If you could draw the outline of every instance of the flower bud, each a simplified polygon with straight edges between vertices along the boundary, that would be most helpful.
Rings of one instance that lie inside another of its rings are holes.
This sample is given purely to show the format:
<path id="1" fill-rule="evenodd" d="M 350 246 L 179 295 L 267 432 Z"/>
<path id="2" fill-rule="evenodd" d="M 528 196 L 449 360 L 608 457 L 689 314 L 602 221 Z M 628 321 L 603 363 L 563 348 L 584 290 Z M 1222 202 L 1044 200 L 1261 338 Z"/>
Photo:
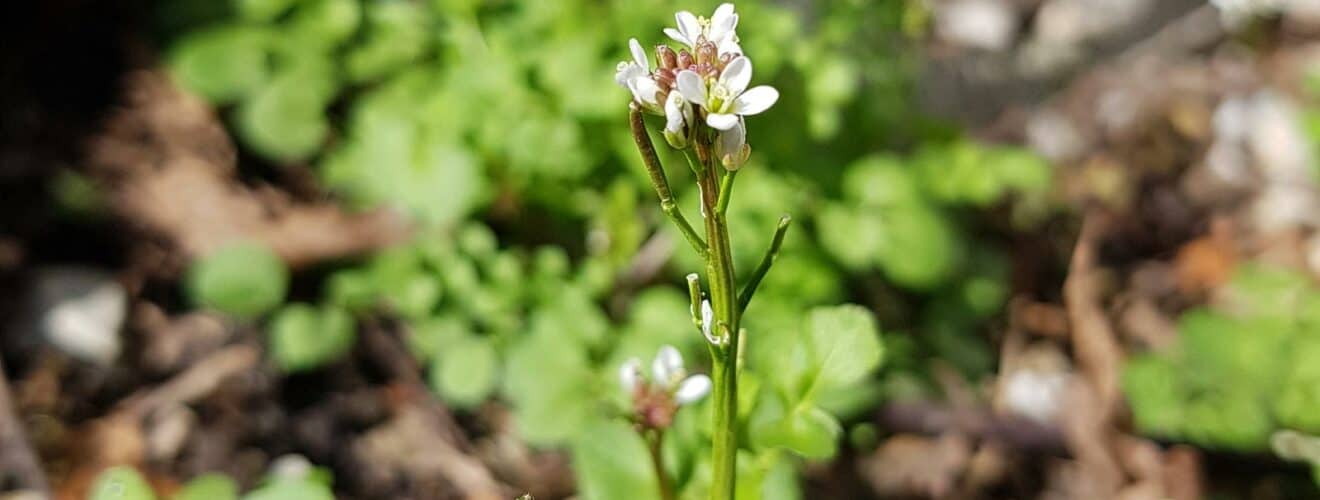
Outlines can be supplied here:
<path id="1" fill-rule="evenodd" d="M 707 64 L 714 65 L 719 61 L 717 47 L 713 44 L 707 41 L 702 41 L 696 48 L 696 62 L 699 64 Z"/>
<path id="2" fill-rule="evenodd" d="M 679 52 L 677 56 L 677 67 L 680 69 L 686 69 L 693 65 L 695 62 L 693 55 L 688 50 L 684 49 Z"/>
<path id="3" fill-rule="evenodd" d="M 663 70 L 671 70 L 677 67 L 678 64 L 677 55 L 674 50 L 666 45 L 658 45 L 656 48 L 656 55 L 658 67 Z"/>

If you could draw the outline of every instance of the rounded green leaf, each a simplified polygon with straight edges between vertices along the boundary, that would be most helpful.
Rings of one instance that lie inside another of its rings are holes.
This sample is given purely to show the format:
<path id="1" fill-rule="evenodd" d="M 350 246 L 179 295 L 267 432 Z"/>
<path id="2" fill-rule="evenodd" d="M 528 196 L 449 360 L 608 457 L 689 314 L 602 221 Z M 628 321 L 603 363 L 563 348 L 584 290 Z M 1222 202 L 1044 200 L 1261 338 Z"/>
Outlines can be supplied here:
<path id="1" fill-rule="evenodd" d="M 263 28 L 238 25 L 224 25 L 191 33 L 174 45 L 170 58 L 170 65 L 173 75 L 187 88 L 198 93 L 211 102 L 221 104 L 231 102 L 251 93 L 263 85 L 269 78 L 270 67 L 268 62 L 270 33 Z"/>
<path id="2" fill-rule="evenodd" d="M 269 340 L 271 356 L 282 369 L 292 372 L 312 369 L 338 358 L 350 350 L 356 338 L 355 325 L 352 316 L 342 309 L 331 307 L 320 309 L 304 304 L 292 304 L 277 313 L 270 325 Z"/>
<path id="3" fill-rule="evenodd" d="M 141 475 L 131 467 L 115 467 L 104 471 L 98 477 L 94 484 L 88 497 L 91 500 L 154 500 L 156 497 L 154 492 Z"/>
<path id="4" fill-rule="evenodd" d="M 268 311 L 283 302 L 289 282 L 289 271 L 281 259 L 272 251 L 264 246 L 254 243 L 238 243 L 218 250 L 194 263 L 186 275 L 187 291 L 193 303 L 242 318 L 252 318 Z"/>
<path id="5" fill-rule="evenodd" d="M 266 485 L 245 495 L 242 500 L 335 500 L 333 493 L 328 485 L 312 480 L 278 479 Z"/>
<path id="6" fill-rule="evenodd" d="M 189 481 L 172 499 L 177 500 L 236 500 L 238 496 L 238 485 L 230 478 L 221 474 L 204 474 Z"/>
<path id="7" fill-rule="evenodd" d="M 808 321 L 807 345 L 817 372 L 813 390 L 826 390 L 843 387 L 861 381 L 879 367 L 883 357 L 883 349 L 873 315 L 864 307 L 853 305 L 816 308 L 809 313 Z"/>
<path id="8" fill-rule="evenodd" d="M 456 343 L 442 351 L 431 367 L 430 374 L 431 385 L 447 402 L 460 407 L 472 407 L 482 402 L 491 395 L 497 385 L 499 370 L 499 359 L 494 347 L 488 339 L 472 337 Z"/>

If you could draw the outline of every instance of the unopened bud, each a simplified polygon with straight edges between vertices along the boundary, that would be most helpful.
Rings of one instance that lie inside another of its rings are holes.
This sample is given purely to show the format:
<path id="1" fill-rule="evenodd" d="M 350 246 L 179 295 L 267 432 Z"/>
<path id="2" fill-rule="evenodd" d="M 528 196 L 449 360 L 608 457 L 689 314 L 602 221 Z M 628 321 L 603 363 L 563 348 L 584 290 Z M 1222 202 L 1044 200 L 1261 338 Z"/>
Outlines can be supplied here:
<path id="1" fill-rule="evenodd" d="M 697 64 L 708 64 L 713 65 L 718 62 L 718 55 L 717 47 L 708 41 L 702 41 L 696 48 L 696 60 Z"/>
<path id="2" fill-rule="evenodd" d="M 677 58 L 677 67 L 680 69 L 687 69 L 695 63 L 695 60 L 692 54 L 688 50 L 684 49 L 679 51 Z"/>
<path id="3" fill-rule="evenodd" d="M 677 67 L 678 63 L 677 55 L 672 48 L 666 45 L 658 45 L 656 48 L 657 63 L 659 68 L 663 70 L 667 69 L 671 70 Z"/>

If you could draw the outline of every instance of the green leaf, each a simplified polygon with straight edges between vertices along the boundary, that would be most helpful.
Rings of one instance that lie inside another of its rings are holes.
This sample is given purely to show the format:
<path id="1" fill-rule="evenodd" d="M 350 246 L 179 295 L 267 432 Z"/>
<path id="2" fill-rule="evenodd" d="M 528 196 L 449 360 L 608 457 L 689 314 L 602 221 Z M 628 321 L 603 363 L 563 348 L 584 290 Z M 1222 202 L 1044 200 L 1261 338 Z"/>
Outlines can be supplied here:
<path id="1" fill-rule="evenodd" d="M 290 35 L 328 47 L 334 47 L 355 33 L 361 21 L 361 3 L 357 0 L 303 0 L 299 5 L 287 31 Z"/>
<path id="2" fill-rule="evenodd" d="M 455 343 L 443 351 L 430 368 L 430 379 L 432 387 L 449 403 L 462 408 L 472 407 L 484 401 L 494 390 L 498 382 L 499 368 L 499 360 L 495 348 L 488 339 L 472 337 Z"/>
<path id="3" fill-rule="evenodd" d="M 296 70 L 283 72 L 239 106 L 236 116 L 237 129 L 244 143 L 265 157 L 282 162 L 292 162 L 306 159 L 321 149 L 330 130 L 325 114 L 325 110 L 336 88 L 336 83 L 327 63 L 317 63 L 313 57 L 299 59 L 301 66 Z"/>
<path id="4" fill-rule="evenodd" d="M 770 448 L 781 447 L 792 451 L 808 459 L 823 460 L 833 457 L 837 450 L 837 443 L 842 432 L 841 425 L 832 415 L 813 405 L 804 403 L 785 409 L 776 397 L 762 402 L 757 414 L 752 417 L 749 433 L 754 444 L 758 446 Z"/>
<path id="5" fill-rule="evenodd" d="M 462 341 L 471 334 L 472 328 L 466 321 L 457 315 L 447 314 L 414 321 L 409 329 L 406 339 L 408 345 L 413 354 L 421 360 L 429 362 L 436 359 L 448 348 Z"/>
<path id="6" fill-rule="evenodd" d="M 283 302 L 289 282 L 289 272 L 283 262 L 274 252 L 257 243 L 237 243 L 220 249 L 192 264 L 186 279 L 187 291 L 193 303 L 205 307 L 242 318 L 252 318 L 268 311 Z"/>
<path id="7" fill-rule="evenodd" d="M 571 454 L 581 498 L 585 500 L 610 500 L 617 499 L 646 500 L 658 500 L 656 479 L 651 469 L 646 445 L 638 435 L 624 423 L 613 420 L 595 420 L 590 424 L 591 432 L 583 432 L 573 443 Z"/>
<path id="8" fill-rule="evenodd" d="M 335 307 L 317 308 L 304 304 L 292 304 L 280 310 L 272 320 L 269 333 L 270 354 L 284 371 L 294 372 L 313 369 L 342 356 L 352 348 L 356 338 L 355 326 L 352 316 L 344 310 Z"/>
<path id="9" fill-rule="evenodd" d="M 333 493 L 328 485 L 311 480 L 277 479 L 270 483 L 244 496 L 242 500 L 334 500 Z"/>
<path id="10" fill-rule="evenodd" d="M 366 41 L 353 46 L 345 56 L 345 66 L 349 79 L 355 83 L 376 79 L 403 68 L 406 64 L 419 58 L 427 50 L 429 39 L 426 25 L 430 13 L 423 9 L 420 3 L 404 2 L 374 2 L 366 4 L 367 30 Z"/>
<path id="11" fill-rule="evenodd" d="M 936 209 L 915 205 L 907 205 L 885 211 L 883 216 L 886 227 L 886 241 L 895 243 L 886 246 L 885 251 L 879 255 L 879 262 L 887 277 L 899 286 L 919 291 L 928 291 L 939 286 L 955 276 L 962 263 L 964 245 L 958 230 L 944 214 Z"/>
<path id="12" fill-rule="evenodd" d="M 549 335 L 533 335 L 515 344 L 507 355 L 504 380 L 504 392 L 514 404 L 517 426 L 523 438 L 535 445 L 554 445 L 563 443 L 584 431 L 587 420 L 597 414 L 594 384 L 585 353 L 577 345 Z"/>
<path id="13" fill-rule="evenodd" d="M 225 475 L 212 473 L 199 476 L 192 479 L 172 498 L 176 500 L 236 500 L 238 496 L 238 486 L 234 481 Z"/>
<path id="14" fill-rule="evenodd" d="M 300 0 L 236 0 L 237 9 L 241 17 L 247 20 L 259 22 L 267 22 L 272 21 L 290 9 L 290 8 Z"/>
<path id="15" fill-rule="evenodd" d="M 1183 407 L 1185 403 L 1183 391 L 1180 383 L 1181 375 L 1178 368 L 1167 360 L 1153 355 L 1146 355 L 1133 358 L 1127 362 L 1122 375 L 1122 386 L 1133 412 L 1135 422 L 1143 432 L 1172 437 L 1176 437 L 1184 421 Z"/>
<path id="16" fill-rule="evenodd" d="M 217 27 L 191 33 L 174 45 L 170 55 L 170 66 L 173 74 L 184 86 L 216 104 L 227 104 L 248 95 L 265 84 L 269 77 L 270 70 L 268 62 L 270 33 L 263 28 L 239 25 L 222 25 Z"/>
<path id="17" fill-rule="evenodd" d="M 816 308 L 811 311 L 808 318 L 807 347 L 816 370 L 814 385 L 810 391 L 845 387 L 864 380 L 880 365 L 883 355 L 883 350 L 874 318 L 868 309 L 854 305 Z"/>
<path id="18" fill-rule="evenodd" d="M 89 500 L 154 500 L 156 497 L 152 489 L 137 471 L 130 467 L 116 467 L 103 471 L 94 483 L 88 496 Z"/>

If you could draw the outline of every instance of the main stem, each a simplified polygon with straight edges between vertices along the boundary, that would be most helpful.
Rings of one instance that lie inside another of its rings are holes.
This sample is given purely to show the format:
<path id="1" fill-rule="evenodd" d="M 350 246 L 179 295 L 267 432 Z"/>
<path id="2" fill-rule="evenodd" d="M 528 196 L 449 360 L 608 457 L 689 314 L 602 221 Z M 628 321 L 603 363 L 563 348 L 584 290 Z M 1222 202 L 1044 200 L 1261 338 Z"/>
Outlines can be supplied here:
<path id="1" fill-rule="evenodd" d="M 718 202 L 721 184 L 717 174 L 720 170 L 705 145 L 697 144 L 698 159 L 707 166 L 698 179 L 701 192 L 708 250 L 706 264 L 715 324 L 712 330 L 718 336 L 727 338 L 728 342 L 711 351 L 715 353 L 712 372 L 714 408 L 713 463 L 713 479 L 710 499 L 715 500 L 733 500 L 735 493 L 736 463 L 738 429 L 737 392 L 737 368 L 740 312 L 738 306 L 735 276 L 724 209 Z"/>

